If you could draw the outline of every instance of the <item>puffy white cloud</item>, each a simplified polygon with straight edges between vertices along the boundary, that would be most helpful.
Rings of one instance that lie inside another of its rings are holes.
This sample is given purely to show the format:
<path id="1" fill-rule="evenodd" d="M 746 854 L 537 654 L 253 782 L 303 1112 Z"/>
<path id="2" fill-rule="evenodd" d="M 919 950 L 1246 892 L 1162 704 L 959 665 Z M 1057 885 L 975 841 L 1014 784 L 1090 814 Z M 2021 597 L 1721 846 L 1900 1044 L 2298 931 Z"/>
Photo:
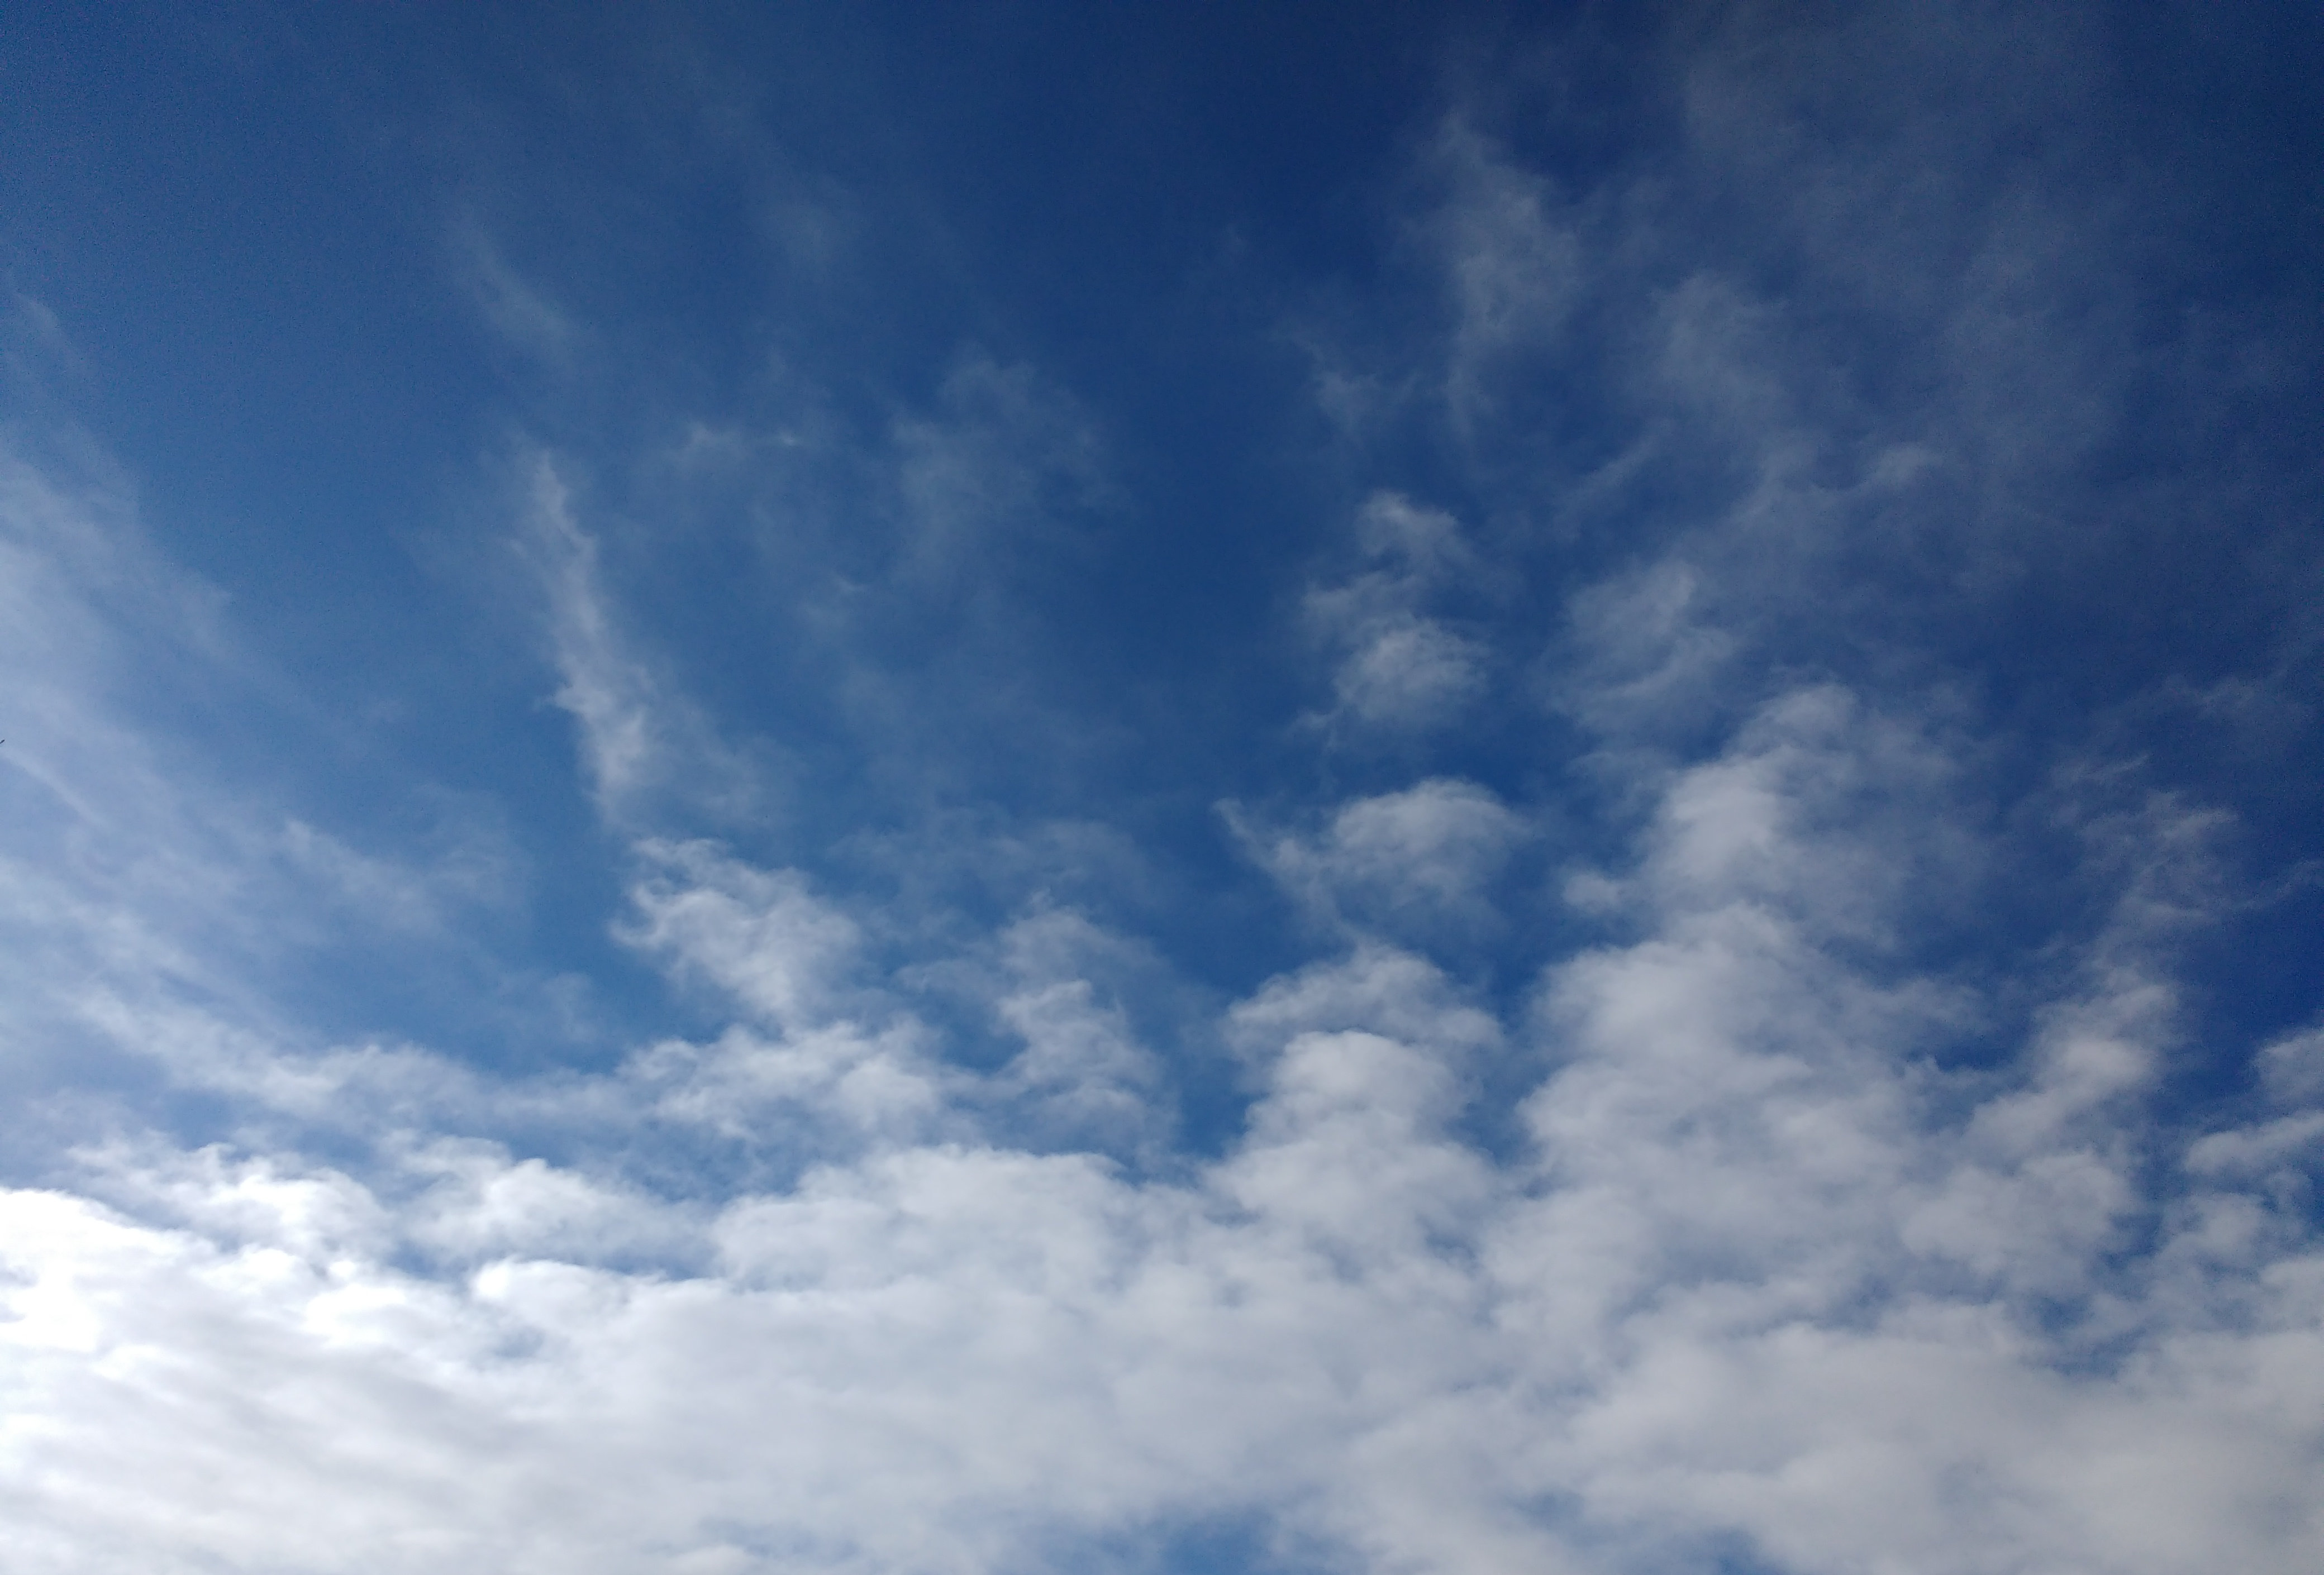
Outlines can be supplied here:
<path id="1" fill-rule="evenodd" d="M 1492 1159 L 1459 1134 L 1480 1055 L 1504 1054 L 1511 1031 L 1411 953 L 1373 944 L 1270 983 L 1230 1016 L 1261 1086 L 1239 1142 L 1176 1180 L 1131 1178 L 1101 1157 L 891 1124 L 782 1186 L 688 1208 L 487 1145 L 425 1141 L 364 1183 L 287 1157 L 123 1149 L 91 1157 L 87 1181 L 125 1213 L 60 1193 L 8 1193 L 11 1552 L 22 1567 L 421 1569 L 452 1558 L 519 1570 L 1021 1568 L 1161 1524 L 1247 1515 L 1362 1567 L 1619 1570 L 1683 1563 L 1738 1537 L 1789 1570 L 2061 1569 L 2301 1570 L 2316 1545 L 2324 1258 L 2309 1227 L 2236 1177 L 2298 1156 L 2283 1123 L 2313 1124 L 2297 1077 L 2279 1076 L 2280 1112 L 2185 1153 L 2203 1194 L 2126 1258 L 2126 1220 L 2153 1216 L 2140 1089 L 2172 1030 L 2168 980 L 2135 966 L 2136 935 L 2099 936 L 2086 976 L 2041 1017 L 2021 1074 L 1954 1085 L 1918 1053 L 1960 1010 L 1947 987 L 1866 973 L 1847 942 L 1864 924 L 1850 850 L 1888 811 L 1851 771 L 1914 792 L 1926 769 L 1876 713 L 1813 689 L 1779 702 L 1723 756 L 1667 780 L 1630 877 L 1646 933 L 1556 965 L 1529 1027 L 1552 1068 L 1525 1102 L 1526 1151 Z M 865 1050 L 862 993 L 804 981 L 841 964 L 848 935 L 797 881 L 688 850 L 641 894 L 641 939 L 707 978 L 779 1037 L 740 1029 L 687 1065 L 625 1072 L 747 1129 L 774 1086 L 804 1121 L 856 1119 L 853 1078 L 885 1053 L 927 1110 L 983 1097 L 908 1052 Z M 998 1085 L 1143 1097 L 1151 1075 L 1118 1016 L 1072 977 L 1084 922 L 1052 913 L 1014 933 L 1002 1009 L 1027 1042 Z M 2131 901 L 2117 926 L 2168 924 Z"/>
<path id="2" fill-rule="evenodd" d="M 780 1027 L 802 1025 L 825 1018 L 833 992 L 844 987 L 859 934 L 853 921 L 811 895 L 803 878 L 793 871 L 764 871 L 737 861 L 705 842 L 679 844 L 653 841 L 639 849 L 659 870 L 640 883 L 633 895 L 641 918 L 629 933 L 633 944 L 663 955 L 677 971 L 703 977 L 742 1005 L 755 1018 Z"/>
<path id="3" fill-rule="evenodd" d="M 1600 733 L 1611 736 L 1698 726 L 1715 703 L 1716 688 L 1738 644 L 1736 635 L 1706 615 L 1701 575 L 1683 558 L 1674 556 L 1643 569 L 1585 588 L 1573 598 L 1574 646 L 1582 659 L 1554 679 L 1554 698 Z"/>
<path id="4" fill-rule="evenodd" d="M 993 1080 L 990 1092 L 1016 1107 L 1017 1122 L 1059 1147 L 1119 1154 L 1152 1154 L 1169 1133 L 1166 1080 L 1157 1058 L 1139 1042 L 1126 1012 L 1088 976 L 1090 962 L 1109 950 L 1109 938 L 1079 914 L 1058 910 L 1028 916 L 1001 936 L 1008 977 L 994 1004 L 995 1015 L 1024 1045 Z"/>
<path id="5" fill-rule="evenodd" d="M 1524 818 L 1473 783 L 1432 778 L 1406 790 L 1349 802 L 1312 839 L 1286 834 L 1267 840 L 1233 811 L 1231 817 L 1273 875 L 1320 915 L 1335 922 L 1404 934 L 1472 930 L 1492 917 L 1491 886 L 1511 852 L 1532 834 Z"/>
<path id="6" fill-rule="evenodd" d="M 2286 1102 L 2313 1101 L 2324 1097 L 2324 1028 L 2312 1028 L 2282 1037 L 2263 1047 L 2257 1059 L 2264 1085 L 2274 1097 Z"/>
<path id="7" fill-rule="evenodd" d="M 2285 1036 L 2258 1057 L 2267 1106 L 2242 1125 L 2178 1135 L 2144 1111 L 2180 1022 L 2168 946 L 2223 898 L 2207 852 L 2217 817 L 2163 797 L 2131 804 L 2099 773 L 2059 786 L 2115 907 L 1998 1072 L 1946 1073 L 1932 1052 L 2003 1019 L 1971 981 L 1901 968 L 1903 926 L 1983 866 L 1951 724 L 1819 682 L 1777 693 L 1694 764 L 1637 763 L 1637 844 L 1596 880 L 1622 936 L 1552 963 L 1523 1020 L 1508 1021 L 1390 936 L 1440 940 L 1482 923 L 1528 821 L 1480 786 L 1442 778 L 1335 805 L 1312 833 L 1252 839 L 1284 885 L 1351 936 L 1347 953 L 1265 982 L 1219 1022 L 1257 1091 L 1239 1137 L 1213 1159 L 1167 1154 L 1169 1079 L 1103 980 L 1113 940 L 1069 908 L 1033 907 L 963 967 L 1016 1050 L 985 1073 L 951 1061 L 864 925 L 807 879 L 701 842 L 642 839 L 625 938 L 731 1027 L 645 1046 L 610 1073 L 493 1077 L 414 1048 L 300 1049 L 263 1018 L 189 1002 L 158 964 L 74 1006 L 79 1019 L 249 1114 L 238 1147 L 116 1141 L 4 1198 L 6 1552 L 17 1568 L 399 1570 L 473 1563 L 540 1570 L 988 1569 L 1136 1555 L 1154 1528 L 1219 1520 L 1367 1569 L 1652 1570 L 1735 1544 L 1785 1570 L 2304 1570 L 2319 1534 L 2324 1257 L 2307 1214 L 2319 1149 L 2314 1033 Z M 1388 499 L 1363 516 L 1375 567 L 1336 591 L 1355 628 L 1472 566 L 1449 520 Z M 1534 1058 L 1513 1148 L 1488 1154 L 1467 1131 L 1488 1073 Z M 572 673 L 635 674 L 575 594 Z M 721 1185 L 706 1153 L 671 1195 L 672 1141 L 747 1156 Z M 327 883 L 393 880 L 319 842 Z"/>
<path id="8" fill-rule="evenodd" d="M 1452 632 L 1437 621 L 1397 613 L 1367 624 L 1358 649 L 1344 660 L 1333 676 L 1341 713 L 1367 724 L 1412 728 L 1443 725 L 1477 696 L 1482 686 L 1482 651 L 1476 642 Z"/>
<path id="9" fill-rule="evenodd" d="M 1443 590 L 1477 577 L 1478 565 L 1450 515 L 1416 506 L 1402 495 L 1384 493 L 1370 498 L 1359 515 L 1355 540 L 1371 566 L 1349 579 L 1309 589 L 1304 609 L 1309 629 L 1337 656 L 1333 676 L 1336 705 L 1310 721 L 1330 732 L 1424 732 L 1451 724 L 1486 690 L 1489 653 L 1481 642 L 1424 611 Z"/>

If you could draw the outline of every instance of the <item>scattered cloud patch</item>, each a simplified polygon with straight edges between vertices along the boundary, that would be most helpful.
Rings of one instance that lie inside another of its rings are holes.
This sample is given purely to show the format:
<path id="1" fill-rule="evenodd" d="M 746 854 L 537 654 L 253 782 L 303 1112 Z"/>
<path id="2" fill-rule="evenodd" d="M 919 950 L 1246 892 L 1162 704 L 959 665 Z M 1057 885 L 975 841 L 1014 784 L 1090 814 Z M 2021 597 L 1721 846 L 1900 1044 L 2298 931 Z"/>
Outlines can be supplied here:
<path id="1" fill-rule="evenodd" d="M 1336 705 L 1308 719 L 1331 734 L 1419 734 L 1454 725 L 1487 687 L 1489 657 L 1484 644 L 1425 611 L 1441 590 L 1476 575 L 1477 564 L 1451 516 L 1417 506 L 1399 494 L 1380 493 L 1369 500 L 1358 516 L 1356 539 L 1368 567 L 1349 579 L 1309 589 L 1302 609 L 1313 634 L 1336 657 L 1333 677 Z"/>

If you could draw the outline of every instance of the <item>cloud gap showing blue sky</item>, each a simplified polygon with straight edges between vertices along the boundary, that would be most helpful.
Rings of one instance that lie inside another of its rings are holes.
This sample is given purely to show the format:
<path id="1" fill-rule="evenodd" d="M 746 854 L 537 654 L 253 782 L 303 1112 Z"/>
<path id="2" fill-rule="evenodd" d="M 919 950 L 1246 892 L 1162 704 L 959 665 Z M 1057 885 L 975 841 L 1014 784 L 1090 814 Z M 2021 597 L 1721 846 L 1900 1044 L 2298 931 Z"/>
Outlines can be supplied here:
<path id="1" fill-rule="evenodd" d="M 0 47 L 0 1561 L 13 1571 L 1151 1572 L 2306 1573 L 2324 1556 L 2324 743 L 2319 21 L 2295 5 L 1895 4 L 1175 7 L 149 7 L 26 17 Z"/>

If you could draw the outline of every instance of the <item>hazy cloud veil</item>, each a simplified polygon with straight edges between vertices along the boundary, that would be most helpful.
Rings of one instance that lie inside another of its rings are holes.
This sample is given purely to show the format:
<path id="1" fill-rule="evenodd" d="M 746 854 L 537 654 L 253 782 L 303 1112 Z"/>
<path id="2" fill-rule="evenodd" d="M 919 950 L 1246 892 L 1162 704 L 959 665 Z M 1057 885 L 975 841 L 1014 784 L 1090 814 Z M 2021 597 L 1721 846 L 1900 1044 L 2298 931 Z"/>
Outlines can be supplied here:
<path id="1" fill-rule="evenodd" d="M 401 61 L 420 106 L 351 98 L 423 194 L 391 216 L 493 394 L 430 457 L 433 521 L 374 583 L 279 587 L 319 515 L 232 548 L 209 475 L 94 390 L 124 355 L 19 226 L 0 474 L 8 1185 L 0 1193 L 0 1565 L 41 1572 L 1017 1570 L 2308 1572 L 2324 1563 L 2324 1158 L 2316 240 L 2287 150 L 2317 152 L 2314 23 L 2186 9 L 1674 7 L 1650 21 L 1521 24 L 1496 13 L 1365 37 L 1429 72 L 1349 157 L 1314 237 L 1136 165 L 1093 177 L 1068 118 L 992 143 L 1023 104 L 962 98 L 943 41 L 733 15 L 578 23 L 517 86 L 426 69 L 419 21 L 286 41 L 242 20 L 300 71 L 320 60 Z M 1072 34 L 1137 94 L 1232 93 L 1191 43 Z M 1089 125 L 1100 155 L 1222 159 L 1186 127 L 1024 89 Z M 2280 114 L 2263 127 L 2165 79 L 2254 70 Z M 1113 245 L 1088 193 L 1148 180 L 1151 233 Z M 1013 70 L 1065 69 L 997 20 Z"/>

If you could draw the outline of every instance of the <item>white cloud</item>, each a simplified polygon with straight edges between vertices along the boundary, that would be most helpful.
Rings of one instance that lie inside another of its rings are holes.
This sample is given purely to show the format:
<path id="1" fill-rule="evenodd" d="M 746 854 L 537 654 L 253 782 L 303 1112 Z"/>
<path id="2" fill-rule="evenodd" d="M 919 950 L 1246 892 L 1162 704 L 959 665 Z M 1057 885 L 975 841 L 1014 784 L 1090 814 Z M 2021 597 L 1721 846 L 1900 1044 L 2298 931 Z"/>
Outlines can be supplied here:
<path id="1" fill-rule="evenodd" d="M 763 871 L 727 856 L 710 843 L 648 841 L 638 848 L 653 870 L 632 892 L 641 919 L 628 935 L 634 945 L 665 955 L 678 971 L 704 977 L 737 1000 L 752 1017 L 780 1028 L 801 1027 L 825 1019 L 831 999 L 843 989 L 860 936 L 853 922 L 814 896 L 796 871 Z"/>
<path id="2" fill-rule="evenodd" d="M 943 1109 L 982 1095 L 870 1021 L 878 997 L 850 980 L 852 933 L 793 878 L 680 848 L 641 894 L 641 942 L 717 984 L 762 1025 L 618 1080 L 749 1130 L 777 1091 L 803 1120 L 848 1119 L 852 1079 L 882 1060 L 934 1127 L 889 1124 L 782 1187 L 682 1211 L 633 1188 L 487 1145 L 426 1141 L 368 1184 L 282 1156 L 111 1151 L 88 1174 L 125 1215 L 60 1193 L 8 1193 L 13 1558 L 32 1571 L 107 1559 L 161 1570 L 289 1561 L 313 1570 L 439 1568 L 447 1558 L 518 1570 L 993 1569 L 1165 1521 L 1250 1515 L 1362 1568 L 1644 1569 L 1683 1562 L 1735 1536 L 1787 1570 L 2068 1569 L 2303 1570 L 2316 1535 L 2324 1262 L 2310 1231 L 2233 1177 L 2296 1158 L 2300 1104 L 2188 1153 L 2210 1200 L 2127 1260 L 2122 1222 L 2152 1212 L 2135 1138 L 2143 1080 L 2172 1032 L 2168 981 L 2137 959 L 2179 920 L 2129 900 L 2006 1079 L 1950 1085 L 1916 1051 L 1958 1021 L 1949 989 L 1862 973 L 1848 946 L 1892 886 L 1856 890 L 1854 840 L 1888 824 L 1885 791 L 1926 792 L 1925 749 L 1847 697 L 1811 689 L 1780 701 L 1722 757 L 1666 780 L 1629 880 L 1646 934 L 1554 967 L 1533 1027 L 1554 1070 L 1524 1105 L 1532 1151 L 1494 1161 L 1457 1135 L 1481 1055 L 1503 1055 L 1508 1030 L 1414 955 L 1376 944 L 1272 982 L 1230 1016 L 1261 1086 L 1240 1142 L 1176 1182 L 1130 1179 L 1093 1155 L 998 1146 Z M 1010 932 L 1001 1009 L 1027 1042 L 1001 1087 L 1150 1098 L 1145 1061 L 1076 962 L 1098 939 L 1054 911 Z M 1343 811 L 1332 847 L 1460 890 L 1480 876 L 1442 850 L 1463 815 L 1501 838 L 1508 813 L 1473 788 L 1442 783 Z M 435 1278 L 401 1266 L 409 1254 L 471 1266 Z"/>
<path id="3" fill-rule="evenodd" d="M 894 427 L 895 483 L 903 509 L 906 535 L 898 564 L 902 576 L 920 589 L 949 597 L 970 594 L 995 581 L 988 556 L 1010 542 L 1028 547 L 1057 537 L 1068 513 L 1101 502 L 1106 496 L 1100 436 L 1069 395 L 1024 364 L 1006 365 L 973 352 L 963 355 L 944 380 L 935 412 L 901 419 Z"/>
<path id="4" fill-rule="evenodd" d="M 1482 651 L 1476 642 L 1454 633 L 1437 622 L 1406 614 L 1380 618 L 1367 624 L 1358 649 L 1344 660 L 1333 677 L 1340 714 L 1368 724 L 1413 728 L 1448 723 L 1482 688 Z"/>
<path id="5" fill-rule="evenodd" d="M 448 909 L 462 906 L 505 904 L 515 893 L 511 854 L 503 841 L 475 826 L 455 827 L 451 843 L 433 863 L 420 868 L 364 853 L 328 833 L 296 818 L 285 822 L 280 838 L 285 860 L 322 890 L 335 892 L 341 901 L 383 927 L 432 934 L 445 929 Z"/>
<path id="6" fill-rule="evenodd" d="M 2324 1101 L 2324 1027 L 2288 1035 L 2262 1048 L 2258 1062 L 2265 1087 L 2273 1096 L 2287 1104 Z"/>
<path id="7" fill-rule="evenodd" d="M 572 318 L 540 286 L 511 264 L 498 245 L 474 223 L 456 226 L 448 243 L 455 272 L 486 326 L 505 344 L 552 369 L 567 369 L 585 337 Z"/>
<path id="8" fill-rule="evenodd" d="M 1706 614 L 1704 588 L 1698 570 L 1675 556 L 1578 592 L 1570 608 L 1577 660 L 1553 681 L 1555 699 L 1597 732 L 1615 737 L 1698 726 L 1715 706 L 1725 668 L 1738 649 L 1736 635 Z"/>
<path id="9" fill-rule="evenodd" d="M 1467 435 L 1494 410 L 1497 375 L 1506 371 L 1511 357 L 1550 343 L 1579 301 L 1585 281 L 1585 256 L 1571 218 L 1559 213 L 1555 194 L 1547 180 L 1516 164 L 1472 125 L 1456 117 L 1442 127 L 1426 160 L 1429 172 L 1446 188 L 1444 200 L 1432 210 L 1424 227 L 1425 243 L 1440 262 L 1452 322 L 1445 338 L 1443 398 L 1457 429 Z"/>
<path id="10" fill-rule="evenodd" d="M 1532 834 L 1524 819 L 1475 783 L 1433 778 L 1405 790 L 1351 802 L 1341 807 L 1318 836 L 1268 835 L 1242 824 L 1240 810 L 1229 816 L 1271 874 L 1317 914 L 1333 922 L 1407 934 L 1448 928 L 1459 934 L 1492 921 L 1490 886 L 1513 851 Z"/>
<path id="11" fill-rule="evenodd" d="M 992 1092 L 1018 1105 L 1019 1140 L 1035 1135 L 1057 1147 L 1153 1158 L 1169 1132 L 1166 1079 L 1157 1059 L 1139 1041 L 1126 1012 L 1089 977 L 1090 965 L 1113 948 L 1111 939 L 1080 914 L 1056 910 L 1031 915 L 1010 926 L 1001 938 L 1008 976 L 995 1003 L 995 1014 L 1024 1046 L 994 1078 Z"/>
<path id="12" fill-rule="evenodd" d="M 1370 566 L 1346 580 L 1309 588 L 1302 608 L 1308 628 L 1337 658 L 1333 677 L 1336 705 L 1308 721 L 1332 733 L 1421 734 L 1453 724 L 1486 689 L 1489 654 L 1485 645 L 1425 610 L 1446 590 L 1477 579 L 1480 568 L 1453 519 L 1439 511 L 1423 509 L 1399 494 L 1382 493 L 1368 500 L 1356 520 L 1356 543 Z"/>
<path id="13" fill-rule="evenodd" d="M 317 1097 L 310 1070 L 292 1073 L 281 1052 L 308 1039 L 275 991 L 302 957 L 331 945 L 447 939 L 456 920 L 516 896 L 521 871 L 490 818 L 449 794 L 421 795 L 436 824 L 401 851 L 361 847 L 271 790 L 233 780 L 193 718 L 235 714 L 261 739 L 298 723 L 281 680 L 236 639 L 217 590 L 168 561 L 144 532 L 132 487 L 75 429 L 13 434 L 0 456 L 0 705 L 11 718 L 0 762 L 0 971 L 10 1003 L 11 1063 L 25 1142 L 78 1141 L 51 1103 L 143 1099 L 162 1087 L 270 1088 L 294 1105 Z"/>
<path id="14" fill-rule="evenodd" d="M 578 724 L 582 755 L 603 815 L 624 825 L 673 803 L 705 811 L 722 821 L 764 806 L 764 785 L 687 697 L 675 691 L 621 629 L 618 612 L 603 590 L 599 543 L 576 520 L 574 493 L 553 456 L 537 453 L 524 468 L 521 545 L 546 597 L 551 652 L 561 681 L 554 699 Z"/>

